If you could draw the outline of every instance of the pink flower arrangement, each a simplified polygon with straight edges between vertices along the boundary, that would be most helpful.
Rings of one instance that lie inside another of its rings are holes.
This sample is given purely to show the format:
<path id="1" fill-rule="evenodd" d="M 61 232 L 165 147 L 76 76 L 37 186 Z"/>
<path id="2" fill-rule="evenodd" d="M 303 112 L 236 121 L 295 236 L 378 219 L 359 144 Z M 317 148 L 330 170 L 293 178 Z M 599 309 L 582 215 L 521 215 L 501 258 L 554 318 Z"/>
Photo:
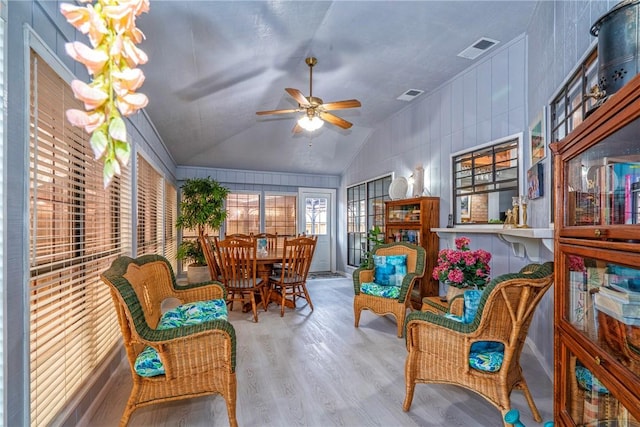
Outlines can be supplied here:
<path id="1" fill-rule="evenodd" d="M 583 257 L 573 255 L 569 255 L 568 257 L 569 263 L 569 270 L 572 271 L 584 272 L 586 270 Z"/>
<path id="2" fill-rule="evenodd" d="M 489 281 L 491 253 L 481 249 L 473 251 L 469 249 L 470 238 L 464 237 L 460 237 L 455 240 L 456 249 L 441 249 L 438 255 L 438 265 L 433 269 L 432 277 L 449 285 L 461 288 L 472 286 L 482 289 Z"/>
<path id="3" fill-rule="evenodd" d="M 85 110 L 69 109 L 66 113 L 67 120 L 73 125 L 82 128 L 91 135 L 90 142 L 96 159 L 104 158 L 103 180 L 106 187 L 115 175 L 120 174 L 120 166 L 127 166 L 130 156 L 130 151 L 125 124 L 122 116 L 128 116 L 147 106 L 148 100 L 146 95 L 134 92 L 144 83 L 144 74 L 137 66 L 146 63 L 148 58 L 144 52 L 135 46 L 144 39 L 144 35 L 136 26 L 135 20 L 137 16 L 149 10 L 149 0 L 96 0 L 77 0 L 87 6 L 78 6 L 67 3 L 60 3 L 60 10 L 69 23 L 79 31 L 88 36 L 91 47 L 79 41 L 68 43 L 64 46 L 68 55 L 85 66 L 92 79 L 89 84 L 76 79 L 70 84 L 75 97 L 84 103 Z"/>

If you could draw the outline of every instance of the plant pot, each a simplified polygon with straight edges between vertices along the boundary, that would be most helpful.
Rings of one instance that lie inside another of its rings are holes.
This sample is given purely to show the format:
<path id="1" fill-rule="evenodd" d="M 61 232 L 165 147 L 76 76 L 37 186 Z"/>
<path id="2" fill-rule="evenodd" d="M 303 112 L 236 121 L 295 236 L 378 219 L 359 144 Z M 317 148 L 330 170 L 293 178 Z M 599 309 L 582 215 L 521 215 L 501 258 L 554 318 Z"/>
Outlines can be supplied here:
<path id="1" fill-rule="evenodd" d="M 189 265 L 187 269 L 187 279 L 189 284 L 196 283 L 204 282 L 212 280 L 210 274 L 209 267 L 205 265 L 206 266 Z"/>
<path id="2" fill-rule="evenodd" d="M 448 285 L 446 297 L 448 302 L 450 302 L 455 296 L 463 294 L 466 289 L 471 289 L 469 288 L 460 288 L 450 285 Z"/>

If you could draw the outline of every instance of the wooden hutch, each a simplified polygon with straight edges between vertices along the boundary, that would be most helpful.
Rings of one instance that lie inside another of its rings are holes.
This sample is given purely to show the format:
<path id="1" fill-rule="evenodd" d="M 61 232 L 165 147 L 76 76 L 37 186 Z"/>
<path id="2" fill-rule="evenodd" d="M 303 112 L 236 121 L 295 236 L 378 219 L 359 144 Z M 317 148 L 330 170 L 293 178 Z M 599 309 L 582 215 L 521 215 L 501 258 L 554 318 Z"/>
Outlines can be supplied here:
<path id="1" fill-rule="evenodd" d="M 552 145 L 555 163 L 555 327 L 554 420 L 556 426 L 638 426 L 640 418 L 640 202 L 640 75 L 615 93 L 564 139 Z"/>
<path id="2" fill-rule="evenodd" d="M 439 227 L 439 197 L 418 197 L 413 198 L 389 201 L 385 201 L 385 239 L 387 243 L 399 241 L 403 241 L 418 244 L 426 250 L 426 264 L 424 277 L 415 286 L 412 295 L 413 306 L 419 309 L 422 304 L 422 298 L 428 296 L 437 296 L 439 291 L 439 282 L 432 278 L 432 271 L 436 265 L 439 248 L 439 236 L 430 229 Z"/>

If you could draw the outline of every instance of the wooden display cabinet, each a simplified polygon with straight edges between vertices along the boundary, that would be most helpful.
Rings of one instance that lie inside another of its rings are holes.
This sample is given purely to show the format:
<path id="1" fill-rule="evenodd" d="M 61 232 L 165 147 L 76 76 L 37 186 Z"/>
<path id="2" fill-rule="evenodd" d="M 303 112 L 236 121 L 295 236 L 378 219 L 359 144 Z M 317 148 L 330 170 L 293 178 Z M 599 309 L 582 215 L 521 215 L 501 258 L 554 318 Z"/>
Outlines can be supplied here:
<path id="1" fill-rule="evenodd" d="M 399 241 L 414 243 L 423 247 L 426 252 L 426 264 L 424 277 L 416 283 L 412 293 L 413 306 L 419 310 L 422 305 L 422 297 L 438 295 L 439 289 L 438 281 L 432 278 L 432 271 L 436 265 L 439 248 L 439 239 L 436 233 L 430 229 L 439 227 L 439 197 L 419 197 L 414 198 L 390 201 L 385 201 L 385 239 L 387 243 Z"/>
<path id="2" fill-rule="evenodd" d="M 637 191 L 640 181 L 640 75 L 613 95 L 562 141 L 550 145 L 555 157 L 555 317 L 554 420 L 557 426 L 640 426 L 640 225 L 638 221 Z"/>

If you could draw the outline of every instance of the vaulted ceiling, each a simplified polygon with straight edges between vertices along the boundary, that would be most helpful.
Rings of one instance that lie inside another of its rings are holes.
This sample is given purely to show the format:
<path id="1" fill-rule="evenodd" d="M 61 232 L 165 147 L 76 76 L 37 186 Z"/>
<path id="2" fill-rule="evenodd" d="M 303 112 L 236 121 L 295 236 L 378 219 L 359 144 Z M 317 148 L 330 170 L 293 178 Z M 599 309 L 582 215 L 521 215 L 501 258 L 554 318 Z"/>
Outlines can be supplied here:
<path id="1" fill-rule="evenodd" d="M 283 172 L 339 174 L 347 167 L 377 124 L 411 104 L 397 98 L 409 89 L 422 90 L 427 94 L 483 57 L 471 60 L 456 55 L 483 37 L 500 41 L 496 48 L 524 33 L 537 2 L 532 1 L 152 1 L 149 13 L 139 16 L 137 23 L 148 38 L 140 46 L 150 57 L 143 69 L 147 78 L 141 90 L 151 99 L 146 110 L 178 165 Z M 307 97 L 309 90 L 309 70 L 305 62 L 309 55 L 319 60 L 313 71 L 313 94 L 327 102 L 356 98 L 363 107 L 333 112 L 354 125 L 348 131 L 326 123 L 319 131 L 293 134 L 292 129 L 301 113 L 258 117 L 256 111 L 297 108 L 299 104 L 283 89 L 296 87 Z"/>

